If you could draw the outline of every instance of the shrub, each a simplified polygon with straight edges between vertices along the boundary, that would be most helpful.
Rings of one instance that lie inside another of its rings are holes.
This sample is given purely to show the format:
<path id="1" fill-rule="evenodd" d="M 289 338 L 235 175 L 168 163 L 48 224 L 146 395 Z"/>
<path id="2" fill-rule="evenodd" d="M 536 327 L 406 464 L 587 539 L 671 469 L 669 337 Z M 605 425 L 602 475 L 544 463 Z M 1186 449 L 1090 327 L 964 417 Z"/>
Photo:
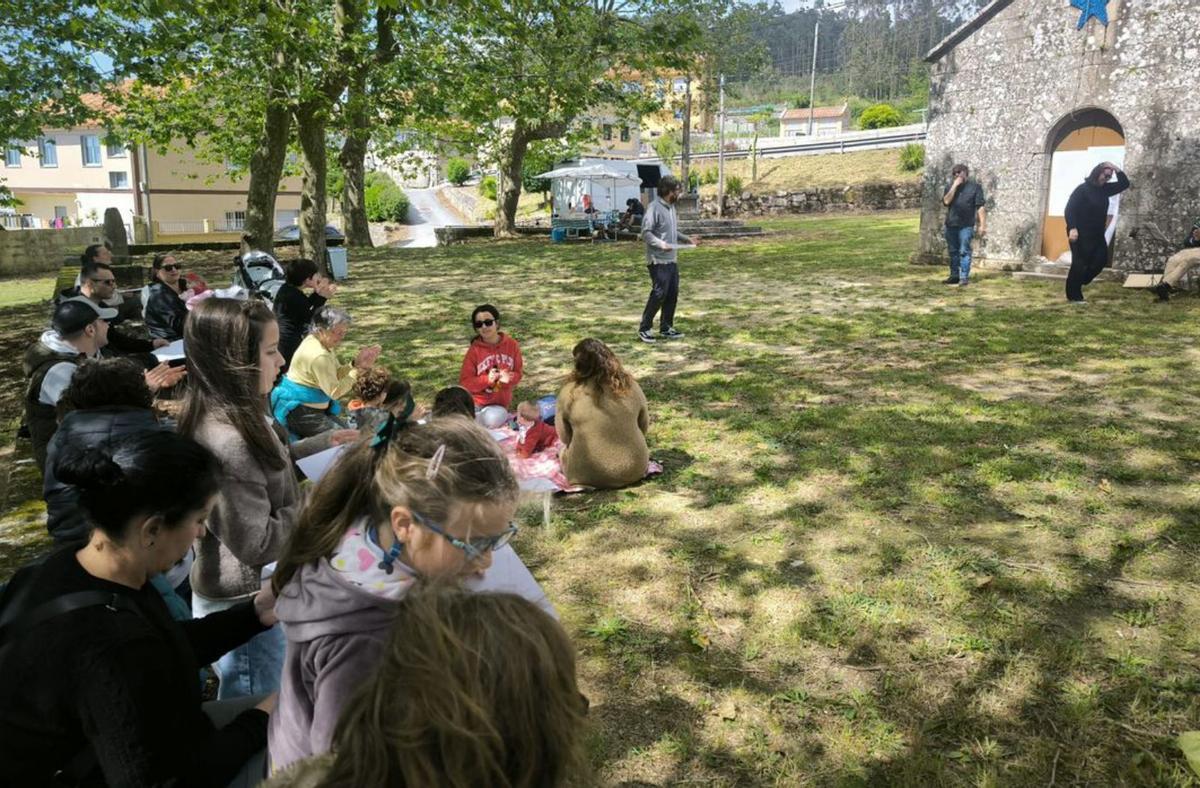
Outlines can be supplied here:
<path id="1" fill-rule="evenodd" d="M 922 169 L 925 162 L 925 147 L 917 143 L 911 143 L 906 145 L 901 149 L 900 156 L 900 166 L 903 171 L 914 172 Z"/>
<path id="2" fill-rule="evenodd" d="M 490 175 L 483 178 L 479 186 L 479 191 L 482 196 L 487 199 L 493 201 L 497 200 L 497 182 L 495 177 Z"/>
<path id="3" fill-rule="evenodd" d="M 901 113 L 893 106 L 889 104 L 876 104 L 864 110 L 860 118 L 860 128 L 867 130 L 893 127 L 903 125 L 904 119 Z"/>
<path id="4" fill-rule="evenodd" d="M 368 173 L 365 182 L 364 202 L 368 221 L 388 221 L 403 222 L 407 220 L 409 201 L 406 195 L 390 177 L 382 173 Z"/>
<path id="5" fill-rule="evenodd" d="M 696 191 L 701 181 L 700 173 L 694 169 L 690 169 L 688 176 L 688 191 Z"/>
<path id="6" fill-rule="evenodd" d="M 470 165 L 465 159 L 457 157 L 448 160 L 447 165 L 447 179 L 456 186 L 462 186 L 470 176 Z"/>
<path id="7" fill-rule="evenodd" d="M 736 175 L 731 175 L 726 178 L 726 193 L 740 195 L 743 190 L 743 183 L 741 178 Z"/>
<path id="8" fill-rule="evenodd" d="M 703 175 L 703 184 L 708 185 L 716 184 L 718 180 L 718 171 L 716 167 L 711 167 L 706 169 Z"/>

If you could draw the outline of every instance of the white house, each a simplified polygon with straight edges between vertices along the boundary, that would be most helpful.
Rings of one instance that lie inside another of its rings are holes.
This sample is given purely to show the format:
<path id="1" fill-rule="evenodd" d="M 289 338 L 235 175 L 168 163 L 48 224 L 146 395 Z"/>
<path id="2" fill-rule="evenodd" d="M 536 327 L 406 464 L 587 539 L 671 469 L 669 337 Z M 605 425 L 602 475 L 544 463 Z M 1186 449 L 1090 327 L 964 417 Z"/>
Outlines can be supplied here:
<path id="1" fill-rule="evenodd" d="M 785 110 L 780 117 L 780 136 L 785 137 L 809 136 L 810 111 L 813 125 L 812 136 L 818 137 L 836 136 L 850 129 L 850 114 L 848 106 L 844 104 L 838 107 L 822 107 Z"/>

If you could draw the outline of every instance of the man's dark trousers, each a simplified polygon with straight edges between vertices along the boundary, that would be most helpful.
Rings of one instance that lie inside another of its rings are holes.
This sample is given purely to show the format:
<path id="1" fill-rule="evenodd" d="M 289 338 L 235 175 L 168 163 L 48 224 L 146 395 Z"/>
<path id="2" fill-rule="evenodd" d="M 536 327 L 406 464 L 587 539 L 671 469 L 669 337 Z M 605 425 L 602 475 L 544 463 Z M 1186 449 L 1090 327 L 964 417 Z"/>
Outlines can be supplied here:
<path id="1" fill-rule="evenodd" d="M 1070 243 L 1072 261 L 1066 284 L 1066 296 L 1068 300 L 1077 301 L 1084 299 L 1082 288 L 1092 282 L 1108 263 L 1109 251 L 1105 237 L 1102 235 L 1097 238 L 1085 238 L 1081 236 L 1077 241 Z"/>
<path id="2" fill-rule="evenodd" d="M 679 280 L 678 267 L 676 263 L 647 265 L 652 284 L 651 291 L 641 320 L 640 331 L 650 332 L 654 318 L 661 306 L 660 332 L 673 326 L 674 315 L 678 298 Z"/>

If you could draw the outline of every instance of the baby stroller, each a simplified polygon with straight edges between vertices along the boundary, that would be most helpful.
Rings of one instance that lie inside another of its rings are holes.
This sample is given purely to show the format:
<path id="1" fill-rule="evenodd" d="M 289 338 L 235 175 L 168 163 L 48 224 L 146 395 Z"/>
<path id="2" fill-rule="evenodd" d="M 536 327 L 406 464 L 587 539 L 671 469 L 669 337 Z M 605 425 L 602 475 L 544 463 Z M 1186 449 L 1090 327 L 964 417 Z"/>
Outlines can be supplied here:
<path id="1" fill-rule="evenodd" d="M 285 281 L 285 272 L 279 262 L 270 254 L 260 251 L 252 251 L 235 258 L 235 272 L 233 280 L 234 286 L 241 287 L 248 291 L 251 297 L 261 299 L 271 306 L 279 289 Z"/>

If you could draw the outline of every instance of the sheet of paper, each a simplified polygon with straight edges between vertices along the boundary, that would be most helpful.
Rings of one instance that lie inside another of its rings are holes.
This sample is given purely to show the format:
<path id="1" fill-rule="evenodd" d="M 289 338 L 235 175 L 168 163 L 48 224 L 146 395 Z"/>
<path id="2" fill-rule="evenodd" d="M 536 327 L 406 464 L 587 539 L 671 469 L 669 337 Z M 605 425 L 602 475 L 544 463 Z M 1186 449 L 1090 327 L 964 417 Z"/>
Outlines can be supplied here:
<path id="1" fill-rule="evenodd" d="M 673 250 L 691 250 L 697 247 L 693 244 L 668 244 L 669 248 Z"/>
<path id="2" fill-rule="evenodd" d="M 493 563 L 483 577 L 472 577 L 464 582 L 464 586 L 473 591 L 495 592 L 516 594 L 536 604 L 557 620 L 558 614 L 541 587 L 512 547 L 508 545 L 493 552 Z"/>
<path id="3" fill-rule="evenodd" d="M 297 465 L 307 478 L 315 482 L 319 481 L 329 470 L 337 459 L 346 448 L 346 444 L 335 446 L 297 461 Z"/>
<path id="4" fill-rule="evenodd" d="M 554 481 L 548 478 L 536 477 L 519 481 L 519 489 L 523 492 L 536 493 L 557 492 L 560 488 Z"/>
<path id="5" fill-rule="evenodd" d="M 165 346 L 154 350 L 153 354 L 161 362 L 165 362 L 178 359 L 185 358 L 185 354 L 183 340 L 180 339 Z"/>

